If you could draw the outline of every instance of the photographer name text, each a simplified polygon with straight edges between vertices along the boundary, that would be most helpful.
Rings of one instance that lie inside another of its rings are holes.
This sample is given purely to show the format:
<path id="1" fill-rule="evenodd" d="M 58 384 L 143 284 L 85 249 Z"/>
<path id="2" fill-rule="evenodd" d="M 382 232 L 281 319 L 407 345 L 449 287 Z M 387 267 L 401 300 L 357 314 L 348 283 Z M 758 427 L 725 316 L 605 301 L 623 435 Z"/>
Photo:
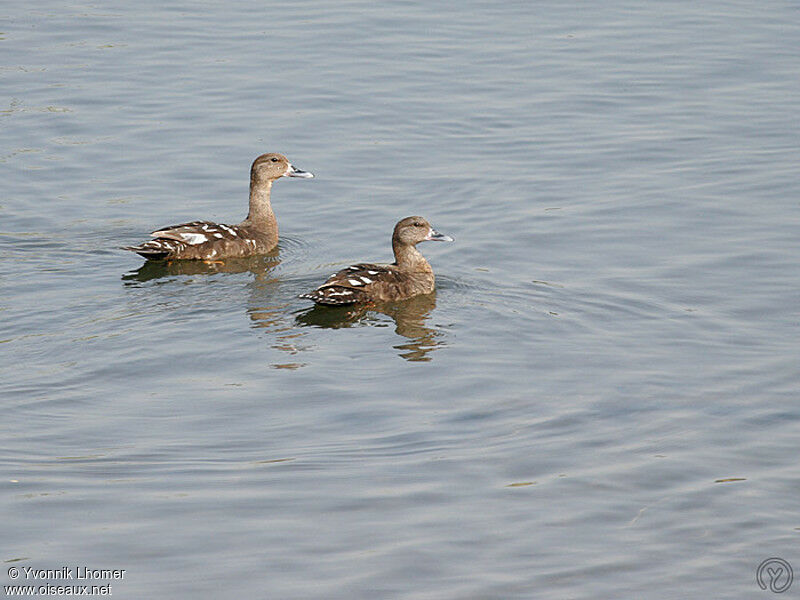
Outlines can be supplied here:
<path id="1" fill-rule="evenodd" d="M 15 579 L 22 575 L 25 580 L 37 580 L 41 581 L 64 580 L 124 580 L 126 569 L 97 569 L 84 566 L 65 566 L 54 569 L 42 569 L 31 567 L 21 567 L 15 570 L 18 577 L 14 577 L 12 573 L 8 573 Z"/>

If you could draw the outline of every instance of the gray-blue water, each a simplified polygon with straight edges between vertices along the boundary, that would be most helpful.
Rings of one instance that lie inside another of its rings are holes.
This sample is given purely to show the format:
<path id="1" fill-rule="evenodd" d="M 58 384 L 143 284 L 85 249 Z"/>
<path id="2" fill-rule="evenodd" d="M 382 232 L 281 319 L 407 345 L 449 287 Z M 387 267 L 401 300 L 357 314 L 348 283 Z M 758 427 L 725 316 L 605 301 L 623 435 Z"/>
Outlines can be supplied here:
<path id="1" fill-rule="evenodd" d="M 117 598 L 444 599 L 749 598 L 770 596 L 756 584 L 756 566 L 774 555 L 800 568 L 800 367 L 800 8 L 793 2 L 322 2 L 130 2 L 83 4 L 43 0 L 0 7 L 0 397 L 0 553 L 3 584 L 35 584 L 22 568 L 125 569 L 124 580 L 102 580 Z M 267 150 L 282 152 L 316 179 L 277 181 L 272 195 L 283 238 L 276 254 L 222 265 L 143 266 L 139 257 L 116 248 L 144 240 L 157 227 L 199 218 L 235 223 L 246 214 L 249 163 Z M 351 261 L 389 261 L 391 228 L 400 217 L 420 213 L 457 242 L 421 245 L 438 276 L 436 295 L 365 312 L 315 309 L 296 297 Z"/>

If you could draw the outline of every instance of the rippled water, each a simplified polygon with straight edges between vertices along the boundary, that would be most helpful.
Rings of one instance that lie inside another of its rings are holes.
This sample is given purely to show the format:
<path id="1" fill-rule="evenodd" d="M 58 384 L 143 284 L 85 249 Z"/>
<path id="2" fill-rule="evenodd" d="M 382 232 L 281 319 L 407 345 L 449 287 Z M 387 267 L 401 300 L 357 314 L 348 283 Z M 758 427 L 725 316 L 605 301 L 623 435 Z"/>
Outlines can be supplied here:
<path id="1" fill-rule="evenodd" d="M 44 1 L 0 9 L 0 227 L 1 471 L 2 557 L 6 567 L 127 569 L 124 580 L 110 582 L 115 597 L 448 598 L 756 597 L 758 563 L 775 555 L 800 568 L 798 355 L 800 326 L 799 9 L 793 3 L 339 2 L 85 5 Z M 149 265 L 116 247 L 141 241 L 155 227 L 200 218 L 235 223 L 246 214 L 249 162 L 265 151 L 281 151 L 315 180 L 279 180 L 272 192 L 283 240 L 272 255 L 220 265 Z M 457 242 L 421 247 L 437 273 L 436 294 L 375 310 L 319 309 L 297 298 L 343 264 L 390 260 L 389 232 L 398 218 L 420 213 Z"/>

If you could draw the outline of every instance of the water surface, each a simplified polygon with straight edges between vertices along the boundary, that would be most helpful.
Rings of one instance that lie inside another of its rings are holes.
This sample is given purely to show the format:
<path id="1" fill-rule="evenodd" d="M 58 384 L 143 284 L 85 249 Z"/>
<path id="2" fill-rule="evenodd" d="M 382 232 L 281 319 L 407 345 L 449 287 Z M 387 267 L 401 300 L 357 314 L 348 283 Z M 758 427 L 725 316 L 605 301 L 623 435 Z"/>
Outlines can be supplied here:
<path id="1" fill-rule="evenodd" d="M 800 569 L 798 502 L 800 275 L 798 9 L 790 3 L 436 3 L 307 2 L 222 5 L 139 2 L 105 6 L 43 1 L 32 7 L 10 4 L 0 11 L 0 181 L 0 324 L 2 419 L 0 514 L 5 515 L 1 559 L 10 566 L 125 568 L 126 578 L 111 584 L 116 597 L 449 598 L 750 597 L 759 593 L 754 570 L 763 559 L 779 555 Z M 151 265 L 116 247 L 138 242 L 156 227 L 200 218 L 236 223 L 246 212 L 249 164 L 266 151 L 281 151 L 315 180 L 279 180 L 272 191 L 283 240 L 270 256 L 218 265 Z M 350 262 L 391 260 L 389 236 L 396 220 L 422 214 L 456 243 L 420 246 L 437 272 L 436 294 L 375 310 L 319 309 L 296 297 Z"/>

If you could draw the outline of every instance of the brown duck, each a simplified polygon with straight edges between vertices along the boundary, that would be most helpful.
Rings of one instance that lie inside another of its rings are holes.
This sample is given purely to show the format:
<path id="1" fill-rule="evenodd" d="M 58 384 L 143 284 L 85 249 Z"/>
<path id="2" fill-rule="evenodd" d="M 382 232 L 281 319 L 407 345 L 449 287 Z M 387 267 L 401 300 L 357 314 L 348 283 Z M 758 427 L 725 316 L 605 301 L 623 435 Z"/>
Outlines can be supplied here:
<path id="1" fill-rule="evenodd" d="M 452 237 L 436 232 L 424 218 L 417 216 L 411 216 L 403 219 L 396 224 L 392 238 L 392 246 L 396 262 L 388 265 L 360 263 L 341 270 L 333 275 L 324 283 L 313 291 L 299 296 L 324 305 L 339 305 L 400 300 L 418 295 L 431 293 L 435 286 L 435 278 L 429 263 L 416 248 L 416 244 L 423 241 L 453 241 Z"/>
<path id="2" fill-rule="evenodd" d="M 208 221 L 196 221 L 162 228 L 151 233 L 153 239 L 136 246 L 122 248 L 137 253 L 149 260 L 175 260 L 182 259 L 209 260 L 248 256 L 267 253 L 277 245 L 278 239 L 277 223 L 270 201 L 271 188 L 274 181 L 284 176 L 306 178 L 314 177 L 312 173 L 296 169 L 283 154 L 269 153 L 257 157 L 251 166 L 249 212 L 246 219 L 237 225 L 218 224 Z"/>

